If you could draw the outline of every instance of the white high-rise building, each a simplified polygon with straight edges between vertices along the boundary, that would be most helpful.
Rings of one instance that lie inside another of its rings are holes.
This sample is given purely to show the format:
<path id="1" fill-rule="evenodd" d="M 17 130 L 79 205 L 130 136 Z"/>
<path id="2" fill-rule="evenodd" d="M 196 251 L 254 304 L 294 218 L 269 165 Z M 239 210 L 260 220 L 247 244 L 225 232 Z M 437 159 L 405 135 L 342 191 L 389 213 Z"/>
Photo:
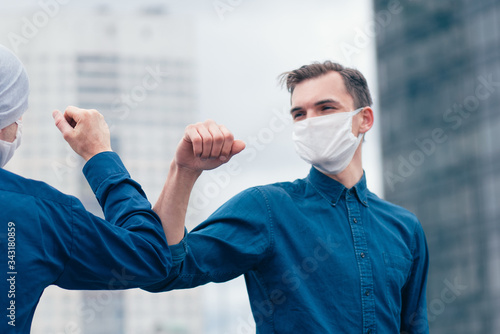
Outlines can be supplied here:
<path id="1" fill-rule="evenodd" d="M 24 176 L 45 181 L 66 193 L 74 195 L 81 199 L 89 210 L 100 215 L 100 209 L 81 172 L 83 161 L 73 153 L 53 124 L 51 113 L 54 108 L 62 109 L 69 105 L 97 109 L 103 113 L 111 128 L 113 149 L 120 155 L 133 178 L 142 185 L 150 200 L 154 202 L 159 194 L 167 173 L 170 162 L 186 125 L 196 120 L 196 68 L 194 58 L 195 39 L 194 27 L 189 20 L 171 17 L 162 6 L 133 11 L 115 12 L 104 6 L 76 11 L 62 6 L 58 10 L 39 7 L 34 11 L 12 14 L 4 12 L 0 13 L 1 43 L 14 50 L 26 65 L 31 84 L 30 109 L 24 119 L 25 128 L 22 145 L 8 167 Z M 56 334 L 67 333 L 201 333 L 204 321 L 200 294 L 198 289 L 162 294 L 150 294 L 139 290 L 123 291 L 94 291 L 90 292 L 68 291 L 55 287 L 48 287 L 42 297 L 34 318 L 32 333 Z"/>

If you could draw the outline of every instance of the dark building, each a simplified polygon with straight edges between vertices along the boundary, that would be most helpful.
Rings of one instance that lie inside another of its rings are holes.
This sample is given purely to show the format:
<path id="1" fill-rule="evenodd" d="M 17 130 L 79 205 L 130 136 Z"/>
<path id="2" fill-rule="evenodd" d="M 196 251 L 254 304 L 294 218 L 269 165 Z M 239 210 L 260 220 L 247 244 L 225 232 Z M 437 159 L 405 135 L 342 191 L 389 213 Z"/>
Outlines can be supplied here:
<path id="1" fill-rule="evenodd" d="M 431 257 L 428 285 L 428 311 L 431 333 L 483 333 L 487 334 L 500 333 L 500 137 L 500 78 L 500 0 L 391 0 L 374 0 L 380 100 L 379 123 L 381 121 L 385 194 L 386 199 L 409 209 L 418 216 L 425 230 Z"/>

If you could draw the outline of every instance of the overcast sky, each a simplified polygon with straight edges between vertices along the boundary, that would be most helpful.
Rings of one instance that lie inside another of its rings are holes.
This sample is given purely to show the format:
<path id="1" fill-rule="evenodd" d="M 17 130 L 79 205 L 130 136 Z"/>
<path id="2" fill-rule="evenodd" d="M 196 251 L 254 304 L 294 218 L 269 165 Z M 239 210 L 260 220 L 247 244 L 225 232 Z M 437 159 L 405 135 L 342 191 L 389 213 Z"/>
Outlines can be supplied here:
<path id="1" fill-rule="evenodd" d="M 295 154 L 291 139 L 291 120 L 270 135 L 269 128 L 274 124 L 277 112 L 286 113 L 290 106 L 288 93 L 278 85 L 277 76 L 281 73 L 315 61 L 330 59 L 360 69 L 368 79 L 376 103 L 377 99 L 374 42 L 373 37 L 358 49 L 358 54 L 351 56 L 342 51 L 342 45 L 356 46 L 356 34 L 365 29 L 371 20 L 371 1 L 365 0 L 350 1 L 314 0 L 309 1 L 289 0 L 244 0 L 138 1 L 58 0 L 61 4 L 59 16 L 74 11 L 91 13 L 97 7 L 107 7 L 112 12 L 131 12 L 147 8 L 155 10 L 162 8 L 164 12 L 182 16 L 195 23 L 197 34 L 197 60 L 199 82 L 198 87 L 200 121 L 209 118 L 225 125 L 238 137 L 246 141 L 250 149 L 258 153 L 235 158 L 242 168 L 209 209 L 214 209 L 232 195 L 252 185 L 291 180 L 304 177 L 310 167 Z M 382 187 L 378 125 L 376 117 L 375 127 L 367 137 L 364 149 L 364 163 L 369 186 L 375 192 L 382 195 Z M 41 9 L 39 1 L 18 0 L 1 4 L 2 11 L 17 12 L 19 16 L 28 18 Z M 45 4 L 57 0 L 45 0 Z"/>

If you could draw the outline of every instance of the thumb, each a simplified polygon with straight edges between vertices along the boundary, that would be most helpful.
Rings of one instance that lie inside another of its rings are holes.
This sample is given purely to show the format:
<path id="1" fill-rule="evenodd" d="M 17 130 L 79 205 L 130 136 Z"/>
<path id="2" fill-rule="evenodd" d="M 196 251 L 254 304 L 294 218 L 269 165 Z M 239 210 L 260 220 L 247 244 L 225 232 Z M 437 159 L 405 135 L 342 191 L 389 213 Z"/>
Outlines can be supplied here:
<path id="1" fill-rule="evenodd" d="M 233 156 L 239 153 L 245 149 L 246 145 L 243 141 L 239 140 L 235 140 L 233 143 L 231 151 L 231 156 Z"/>
<path id="2" fill-rule="evenodd" d="M 52 114 L 53 117 L 55 121 L 56 126 L 66 139 L 66 136 L 71 134 L 73 130 L 73 129 L 61 112 L 58 110 L 54 110 Z"/>

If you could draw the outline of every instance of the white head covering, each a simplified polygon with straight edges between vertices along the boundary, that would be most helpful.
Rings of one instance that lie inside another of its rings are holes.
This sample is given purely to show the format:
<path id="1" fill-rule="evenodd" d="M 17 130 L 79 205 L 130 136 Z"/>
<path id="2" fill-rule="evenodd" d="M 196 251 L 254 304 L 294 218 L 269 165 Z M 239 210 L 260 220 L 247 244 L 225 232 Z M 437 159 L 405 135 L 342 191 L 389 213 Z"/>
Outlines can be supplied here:
<path id="1" fill-rule="evenodd" d="M 1 45 L 0 46 L 0 130 L 16 122 L 24 113 L 28 108 L 29 83 L 27 74 L 20 60 L 8 49 Z"/>

